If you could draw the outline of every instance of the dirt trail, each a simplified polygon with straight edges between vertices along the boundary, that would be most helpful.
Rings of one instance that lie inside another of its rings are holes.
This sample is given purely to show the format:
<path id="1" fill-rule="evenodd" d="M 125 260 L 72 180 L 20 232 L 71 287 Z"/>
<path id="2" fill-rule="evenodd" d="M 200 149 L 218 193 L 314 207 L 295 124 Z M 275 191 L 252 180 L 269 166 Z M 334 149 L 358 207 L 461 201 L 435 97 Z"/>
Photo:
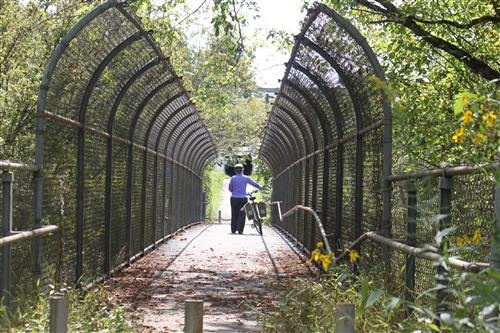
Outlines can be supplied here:
<path id="1" fill-rule="evenodd" d="M 247 223 L 244 235 L 231 234 L 229 224 L 201 224 L 188 229 L 169 240 L 160 248 L 121 271 L 105 284 L 120 303 L 128 306 L 130 316 L 137 330 L 144 332 L 182 332 L 184 324 L 184 300 L 190 298 L 200 298 L 204 300 L 204 332 L 250 332 L 259 331 L 258 314 L 270 309 L 276 298 L 279 284 L 301 276 L 311 276 L 311 270 L 304 261 L 274 229 L 265 226 L 263 238 Z"/>

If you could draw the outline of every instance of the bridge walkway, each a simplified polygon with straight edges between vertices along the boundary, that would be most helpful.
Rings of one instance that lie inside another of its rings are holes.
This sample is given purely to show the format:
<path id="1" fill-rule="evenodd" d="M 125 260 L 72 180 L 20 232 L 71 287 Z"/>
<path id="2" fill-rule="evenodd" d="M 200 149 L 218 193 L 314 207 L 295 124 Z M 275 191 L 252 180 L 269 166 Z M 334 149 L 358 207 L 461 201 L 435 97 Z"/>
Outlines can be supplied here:
<path id="1" fill-rule="evenodd" d="M 259 331 L 261 326 L 258 321 L 259 314 L 269 310 L 277 298 L 280 286 L 289 283 L 295 278 L 313 276 L 313 269 L 308 265 L 304 265 L 306 258 L 297 252 L 289 242 L 272 228 L 265 225 L 264 236 L 260 236 L 256 231 L 247 224 L 244 235 L 231 234 L 229 223 L 220 224 L 200 224 L 179 233 L 155 251 L 137 261 L 114 276 L 105 284 L 120 303 L 128 308 L 134 327 L 144 332 L 182 332 L 184 324 L 184 300 L 192 298 L 204 300 L 204 332 L 246 332 Z"/>

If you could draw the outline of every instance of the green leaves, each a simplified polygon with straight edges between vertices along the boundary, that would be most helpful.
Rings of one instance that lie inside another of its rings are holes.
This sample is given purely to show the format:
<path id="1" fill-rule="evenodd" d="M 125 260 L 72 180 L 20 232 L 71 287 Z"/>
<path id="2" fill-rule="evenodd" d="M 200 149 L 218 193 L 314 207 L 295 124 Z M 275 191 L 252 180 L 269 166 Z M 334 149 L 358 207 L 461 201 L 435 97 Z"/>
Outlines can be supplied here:
<path id="1" fill-rule="evenodd" d="M 478 95 L 470 92 L 462 92 L 462 93 L 455 95 L 455 97 L 454 112 L 455 116 L 461 115 L 464 111 L 464 107 L 470 102 L 472 102 L 478 99 L 479 97 Z M 475 110 L 477 113 L 477 107 L 476 105 L 476 110 Z"/>
<path id="2" fill-rule="evenodd" d="M 360 316 L 370 307 L 383 295 L 384 295 L 384 291 L 379 289 L 375 290 L 371 290 L 369 281 L 365 279 L 360 279 L 361 287 L 361 292 L 362 300 L 360 305 L 356 309 L 356 316 Z"/>

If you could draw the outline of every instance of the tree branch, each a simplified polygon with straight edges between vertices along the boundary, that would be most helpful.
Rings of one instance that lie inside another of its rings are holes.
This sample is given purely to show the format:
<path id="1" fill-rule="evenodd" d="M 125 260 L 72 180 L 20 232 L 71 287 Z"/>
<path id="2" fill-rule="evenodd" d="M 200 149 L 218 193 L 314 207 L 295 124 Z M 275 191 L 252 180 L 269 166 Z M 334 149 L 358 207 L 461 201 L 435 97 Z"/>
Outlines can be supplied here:
<path id="1" fill-rule="evenodd" d="M 185 17 L 178 22 L 177 24 L 180 24 L 186 20 L 191 16 L 198 12 L 205 4 L 208 0 L 204 0 L 195 10 L 190 13 Z"/>
<path id="2" fill-rule="evenodd" d="M 484 16 L 476 18 L 467 23 L 460 23 L 444 19 L 440 20 L 426 20 L 422 18 L 411 16 L 416 22 L 433 25 L 449 25 L 461 29 L 469 29 L 477 25 L 489 22 L 496 23 L 500 23 L 500 17 L 494 16 Z"/>
<path id="3" fill-rule="evenodd" d="M 379 12 L 388 18 L 379 22 L 390 22 L 402 25 L 411 30 L 413 34 L 421 38 L 432 46 L 445 52 L 456 58 L 470 68 L 473 72 L 490 81 L 500 78 L 500 72 L 493 68 L 483 61 L 461 48 L 439 37 L 433 35 L 417 23 L 417 19 L 413 16 L 403 16 L 399 8 L 398 8 L 388 0 L 375 0 L 375 3 L 368 0 L 356 0 L 357 3 L 368 8 Z"/>

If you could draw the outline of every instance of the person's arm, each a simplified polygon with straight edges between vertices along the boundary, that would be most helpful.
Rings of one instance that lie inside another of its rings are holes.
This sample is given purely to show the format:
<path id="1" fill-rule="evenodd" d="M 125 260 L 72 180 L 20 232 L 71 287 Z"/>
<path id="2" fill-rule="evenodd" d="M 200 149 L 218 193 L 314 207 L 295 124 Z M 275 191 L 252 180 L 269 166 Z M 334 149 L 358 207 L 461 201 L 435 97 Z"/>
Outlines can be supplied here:
<path id="1" fill-rule="evenodd" d="M 233 192 L 233 178 L 230 179 L 232 180 L 230 180 L 228 188 L 230 192 Z"/>
<path id="2" fill-rule="evenodd" d="M 260 186 L 262 185 L 260 185 L 254 181 L 249 177 L 247 178 L 248 180 L 248 184 L 249 184 L 259 189 L 263 188 Z"/>

